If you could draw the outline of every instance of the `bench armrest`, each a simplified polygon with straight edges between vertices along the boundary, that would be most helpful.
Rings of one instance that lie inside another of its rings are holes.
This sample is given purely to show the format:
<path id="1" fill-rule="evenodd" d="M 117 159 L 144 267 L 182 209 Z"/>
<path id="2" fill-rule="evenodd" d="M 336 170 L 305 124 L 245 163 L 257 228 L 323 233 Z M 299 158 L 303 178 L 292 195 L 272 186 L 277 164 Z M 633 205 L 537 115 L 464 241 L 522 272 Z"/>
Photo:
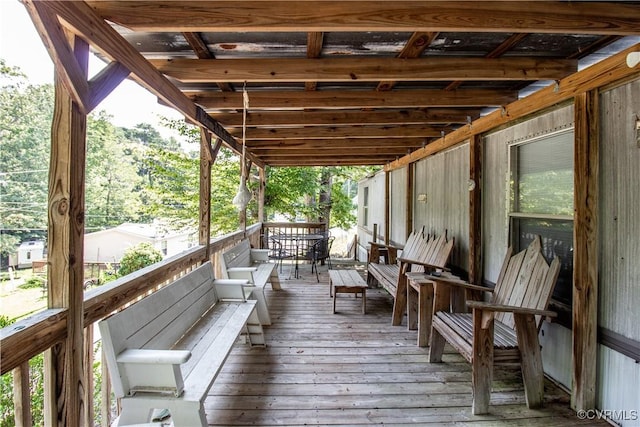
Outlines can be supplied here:
<path id="1" fill-rule="evenodd" d="M 125 387 L 125 393 L 132 396 L 138 392 L 171 393 L 177 397 L 181 395 L 184 389 L 184 382 L 180 366 L 191 358 L 191 352 L 187 350 L 128 349 L 127 349 L 118 355 L 116 359 L 118 366 L 118 373 Z"/>
<path id="2" fill-rule="evenodd" d="M 492 303 L 488 302 L 476 301 L 466 301 L 467 306 L 473 309 L 478 309 L 497 312 L 510 312 L 516 314 L 525 314 L 538 315 L 548 317 L 556 317 L 557 313 L 553 311 L 547 310 L 528 308 L 523 307 Z"/>
<path id="3" fill-rule="evenodd" d="M 254 272 L 258 270 L 258 268 L 256 267 L 231 267 L 226 269 L 228 273 L 235 272 Z"/>
<path id="4" fill-rule="evenodd" d="M 118 355 L 116 359 L 117 363 L 148 364 L 182 364 L 189 360 L 191 356 L 191 352 L 187 350 L 164 350 L 142 349 L 127 349 Z"/>
<path id="5" fill-rule="evenodd" d="M 254 284 L 245 279 L 215 279 L 213 282 L 218 299 L 223 300 L 246 301 L 255 286 Z"/>
<path id="6" fill-rule="evenodd" d="M 255 283 L 253 274 L 259 269 L 256 267 L 234 267 L 227 269 L 227 274 L 230 279 L 239 279 L 246 280 L 253 284 Z"/>
<path id="7" fill-rule="evenodd" d="M 268 262 L 269 260 L 269 254 L 270 250 L 268 249 L 251 249 L 250 251 L 251 255 L 250 256 L 252 261 L 255 262 Z"/>

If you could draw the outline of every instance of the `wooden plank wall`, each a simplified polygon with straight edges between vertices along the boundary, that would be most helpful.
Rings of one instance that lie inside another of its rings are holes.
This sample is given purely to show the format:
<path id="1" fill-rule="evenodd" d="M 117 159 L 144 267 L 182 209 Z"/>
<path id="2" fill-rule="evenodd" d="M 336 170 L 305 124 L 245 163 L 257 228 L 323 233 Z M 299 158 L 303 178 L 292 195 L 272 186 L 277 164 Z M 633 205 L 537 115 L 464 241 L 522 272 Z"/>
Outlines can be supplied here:
<path id="1" fill-rule="evenodd" d="M 446 228 L 449 237 L 455 237 L 455 244 L 450 260 L 452 264 L 468 272 L 469 222 L 469 144 L 464 144 L 454 148 L 424 159 L 416 163 L 415 175 L 414 216 L 414 223 L 415 227 L 426 225 L 425 232 L 441 234 Z M 426 201 L 417 201 L 421 194 L 426 196 Z"/>
<path id="2" fill-rule="evenodd" d="M 600 146 L 600 205 L 599 214 L 600 240 L 599 326 L 640 342 L 640 324 L 638 317 L 640 302 L 640 262 L 640 178 L 638 174 L 640 167 L 640 146 L 637 139 L 636 123 L 640 114 L 640 79 L 603 92 L 600 98 L 601 123 Z M 637 389 L 640 378 L 640 365 L 630 358 L 600 344 L 599 353 L 597 407 L 605 409 L 627 409 L 640 407 L 640 394 Z M 635 425 L 629 420 L 622 425 Z"/>
<path id="3" fill-rule="evenodd" d="M 390 239 L 393 244 L 404 244 L 407 236 L 406 224 L 407 206 L 406 196 L 407 178 L 406 173 L 407 166 L 391 171 L 390 174 L 391 182 L 390 219 Z"/>

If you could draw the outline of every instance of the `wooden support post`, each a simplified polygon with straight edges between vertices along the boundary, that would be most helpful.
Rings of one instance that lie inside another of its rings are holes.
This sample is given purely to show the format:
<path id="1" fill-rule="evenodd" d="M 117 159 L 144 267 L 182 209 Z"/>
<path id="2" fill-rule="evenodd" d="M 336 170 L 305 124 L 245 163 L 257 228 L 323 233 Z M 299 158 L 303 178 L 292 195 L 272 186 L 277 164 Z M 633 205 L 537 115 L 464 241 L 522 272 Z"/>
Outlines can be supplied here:
<path id="1" fill-rule="evenodd" d="M 376 243 L 377 242 L 378 232 L 378 224 L 376 223 L 374 223 L 372 233 L 373 233 L 372 242 Z"/>
<path id="2" fill-rule="evenodd" d="M 49 173 L 48 230 L 48 308 L 66 308 L 68 312 L 67 335 L 65 340 L 48 351 L 45 366 L 46 383 L 45 392 L 45 425 L 55 426 L 59 425 L 82 426 L 86 418 L 83 414 L 89 409 L 85 401 L 84 361 L 83 264 L 84 212 L 84 196 L 86 149 L 86 115 L 67 91 L 56 71 L 55 98 L 52 131 L 51 160 Z M 72 44 L 77 63 L 86 75 L 88 63 L 89 45 L 77 36 Z"/>
<path id="3" fill-rule="evenodd" d="M 405 240 L 407 239 L 413 230 L 413 217 L 414 195 L 414 164 L 412 163 L 407 164 L 406 177 L 406 210 L 407 208 L 405 223 Z"/>
<path id="4" fill-rule="evenodd" d="M 473 135 L 470 141 L 470 158 L 469 181 L 469 281 L 470 283 L 479 285 L 481 283 L 482 275 L 481 250 L 482 252 L 481 219 L 482 212 L 481 197 L 482 167 L 482 147 L 480 135 Z"/>
<path id="5" fill-rule="evenodd" d="M 573 317 L 572 325 L 573 339 L 573 356 L 572 407 L 576 410 L 587 410 L 595 408 L 596 387 L 598 276 L 598 207 L 599 151 L 598 94 L 596 90 L 579 94 L 575 98 L 574 205 L 575 212 L 574 221 Z"/>
<path id="6" fill-rule="evenodd" d="M 200 128 L 200 171 L 199 194 L 199 244 L 206 246 L 206 256 L 204 261 L 208 261 L 210 257 L 210 247 L 209 249 L 211 221 L 210 223 L 211 213 L 211 171 L 212 165 L 215 160 L 214 155 L 211 150 L 211 135 L 205 128 Z"/>
<path id="7" fill-rule="evenodd" d="M 258 204 L 258 222 L 265 222 L 265 205 L 264 200 L 265 202 L 266 182 L 266 172 L 264 167 L 258 167 L 259 175 L 259 181 Z"/>
<path id="8" fill-rule="evenodd" d="M 384 211 L 384 244 L 390 244 L 390 223 L 391 219 L 390 210 L 390 196 L 391 192 L 390 183 L 390 172 L 385 171 L 385 188 Z"/>

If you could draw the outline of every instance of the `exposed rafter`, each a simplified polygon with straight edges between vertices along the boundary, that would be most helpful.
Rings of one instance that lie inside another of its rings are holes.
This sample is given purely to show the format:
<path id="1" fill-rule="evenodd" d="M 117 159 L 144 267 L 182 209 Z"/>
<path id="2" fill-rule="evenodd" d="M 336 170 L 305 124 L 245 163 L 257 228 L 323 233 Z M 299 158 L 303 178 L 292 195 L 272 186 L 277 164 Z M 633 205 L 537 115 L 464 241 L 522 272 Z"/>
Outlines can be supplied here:
<path id="1" fill-rule="evenodd" d="M 517 92 L 508 90 L 472 89 L 449 91 L 424 89 L 422 90 L 401 90 L 386 92 L 362 91 L 316 91 L 312 92 L 292 91 L 267 91 L 250 93 L 252 111 L 259 110 L 288 110 L 321 108 L 325 109 L 390 108 L 421 107 L 470 107 L 501 106 L 517 99 Z M 236 93 L 191 92 L 187 94 L 193 101 L 210 111 L 238 110 L 242 108 L 242 94 Z"/>
<path id="2" fill-rule="evenodd" d="M 298 139 L 302 138 L 313 139 L 344 138 L 369 138 L 373 137 L 380 138 L 428 137 L 436 137 L 440 136 L 442 132 L 451 130 L 445 127 L 437 127 L 426 125 L 396 125 L 394 126 L 351 126 L 329 127 L 303 127 L 271 129 L 257 128 L 247 129 L 246 134 L 246 140 L 287 139 Z M 239 136 L 243 133 L 241 129 L 233 128 L 230 133 L 235 136 Z"/>
<path id="3" fill-rule="evenodd" d="M 577 70 L 577 60 L 516 57 L 495 59 L 436 57 L 405 59 L 401 58 L 387 58 L 351 57 L 353 58 L 279 59 L 255 59 L 199 60 L 189 59 L 149 60 L 163 73 L 185 83 L 196 82 L 272 82 L 276 81 L 295 82 L 315 81 L 320 82 L 365 81 L 380 81 L 380 79 L 398 81 L 439 81 L 462 80 L 482 81 L 489 80 L 516 80 L 520 81 L 547 80 L 555 80 L 563 78 Z"/>
<path id="4" fill-rule="evenodd" d="M 246 127 L 266 127 L 270 128 L 300 126 L 362 125 L 384 125 L 396 124 L 400 125 L 417 124 L 434 124 L 465 123 L 478 117 L 481 110 L 475 109 L 434 108 L 423 110 L 389 110 L 367 111 L 350 110 L 342 111 L 280 111 L 274 112 L 268 111 L 250 112 L 247 117 Z M 228 128 L 242 126 L 242 113 L 211 113 L 212 117 Z"/>
<path id="5" fill-rule="evenodd" d="M 109 20 L 138 31 L 205 31 L 209 32 L 252 31 L 260 32 L 289 31 L 317 32 L 330 31 L 447 31 L 564 33 L 590 34 L 637 35 L 640 10 L 633 5 L 613 4 L 606 2 L 492 1 L 475 2 L 469 1 L 333 1 L 299 0 L 294 2 L 284 1 L 128 1 L 100 1 L 88 2 L 99 14 Z"/>
<path id="6" fill-rule="evenodd" d="M 402 50 L 396 57 L 406 59 L 411 58 L 417 58 L 421 56 L 424 51 L 433 41 L 439 33 L 437 32 L 414 32 Z M 396 82 L 394 81 L 383 81 L 378 84 L 377 89 L 378 91 L 390 90 L 395 86 Z"/>

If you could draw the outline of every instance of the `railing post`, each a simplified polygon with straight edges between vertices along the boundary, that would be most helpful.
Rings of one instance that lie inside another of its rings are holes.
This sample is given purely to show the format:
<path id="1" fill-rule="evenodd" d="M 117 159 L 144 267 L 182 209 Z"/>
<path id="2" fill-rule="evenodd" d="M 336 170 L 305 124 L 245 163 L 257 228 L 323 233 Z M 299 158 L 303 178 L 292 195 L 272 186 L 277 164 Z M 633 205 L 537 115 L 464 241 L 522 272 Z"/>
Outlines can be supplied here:
<path id="1" fill-rule="evenodd" d="M 14 395 L 13 395 L 15 415 L 15 423 L 16 427 L 29 427 L 33 425 L 31 411 L 31 406 L 29 372 L 29 362 L 25 361 L 17 368 L 13 369 L 13 387 Z"/>

